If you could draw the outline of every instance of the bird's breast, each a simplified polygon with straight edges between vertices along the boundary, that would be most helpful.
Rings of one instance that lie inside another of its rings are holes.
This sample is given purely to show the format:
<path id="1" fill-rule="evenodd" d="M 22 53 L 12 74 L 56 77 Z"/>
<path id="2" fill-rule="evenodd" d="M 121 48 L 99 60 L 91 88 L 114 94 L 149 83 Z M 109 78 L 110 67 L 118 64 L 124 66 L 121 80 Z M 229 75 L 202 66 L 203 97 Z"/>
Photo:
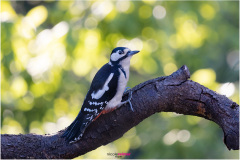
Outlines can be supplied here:
<path id="1" fill-rule="evenodd" d="M 123 67 L 124 72 L 125 70 L 126 78 L 123 72 L 120 68 L 118 69 L 120 74 L 119 77 L 117 87 L 117 91 L 114 97 L 110 100 L 105 109 L 105 110 L 109 110 L 114 108 L 121 102 L 123 94 L 125 90 L 129 77 L 129 67 Z"/>

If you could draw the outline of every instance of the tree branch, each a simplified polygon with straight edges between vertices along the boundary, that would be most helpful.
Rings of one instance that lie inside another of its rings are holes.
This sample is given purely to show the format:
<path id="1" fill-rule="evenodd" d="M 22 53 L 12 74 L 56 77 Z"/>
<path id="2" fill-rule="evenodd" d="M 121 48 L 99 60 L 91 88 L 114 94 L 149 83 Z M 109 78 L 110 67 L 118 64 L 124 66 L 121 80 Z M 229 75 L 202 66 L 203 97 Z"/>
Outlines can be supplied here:
<path id="1" fill-rule="evenodd" d="M 102 145 L 105 145 L 123 136 L 123 134 L 146 118 L 157 112 L 174 112 L 187 115 L 193 115 L 205 118 L 218 124 L 222 129 L 224 133 L 224 142 L 229 150 L 231 149 L 238 150 L 239 148 L 239 105 L 233 102 L 226 97 L 215 92 L 199 84 L 188 79 L 190 76 L 189 70 L 186 66 L 182 66 L 180 69 L 169 76 L 153 79 L 140 84 L 131 89 L 133 93 L 131 102 L 134 108 L 134 112 L 130 111 L 128 104 L 123 106 L 112 112 L 101 116 L 88 127 L 83 137 L 79 142 L 72 144 L 66 143 L 64 139 L 60 137 L 64 130 L 59 131 L 56 135 L 37 135 L 33 134 L 19 135 L 13 135 L 3 134 L 1 141 L 1 157 L 10 159 L 15 158 L 45 158 L 49 159 L 58 158 L 73 158 L 86 153 L 97 148 Z M 127 99 L 127 92 L 123 97 Z"/>

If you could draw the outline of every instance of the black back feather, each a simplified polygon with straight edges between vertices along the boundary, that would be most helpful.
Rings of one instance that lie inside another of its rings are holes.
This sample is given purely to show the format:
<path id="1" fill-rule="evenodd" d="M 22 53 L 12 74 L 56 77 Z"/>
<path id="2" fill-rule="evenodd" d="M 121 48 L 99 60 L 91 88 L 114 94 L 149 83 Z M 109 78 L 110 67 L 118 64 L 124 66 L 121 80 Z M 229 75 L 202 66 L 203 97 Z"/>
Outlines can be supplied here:
<path id="1" fill-rule="evenodd" d="M 113 98 L 117 91 L 118 81 L 118 77 L 120 76 L 119 67 L 120 66 L 112 66 L 107 63 L 97 72 L 93 80 L 89 90 L 87 94 L 81 109 L 77 117 L 67 129 L 62 136 L 63 138 L 64 136 L 68 143 L 69 142 L 73 142 L 80 139 L 82 136 L 85 130 L 94 119 L 103 111 L 107 104 L 106 102 L 108 102 Z M 109 90 L 106 91 L 103 95 L 103 96 L 98 99 L 92 99 L 91 93 L 99 91 L 98 90 L 102 89 L 106 81 L 111 73 L 113 73 L 114 74 L 112 78 L 108 84 Z M 90 102 L 96 102 L 95 105 L 90 105 Z M 102 104 L 99 103 L 103 102 Z"/>

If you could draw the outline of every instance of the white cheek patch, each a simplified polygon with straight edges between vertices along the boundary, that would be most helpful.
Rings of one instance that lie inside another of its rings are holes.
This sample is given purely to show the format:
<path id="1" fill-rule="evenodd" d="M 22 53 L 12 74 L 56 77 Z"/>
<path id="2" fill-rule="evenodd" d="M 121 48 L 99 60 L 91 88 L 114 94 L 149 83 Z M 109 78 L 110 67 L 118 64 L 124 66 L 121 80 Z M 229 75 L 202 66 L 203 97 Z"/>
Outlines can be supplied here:
<path id="1" fill-rule="evenodd" d="M 114 74 L 115 73 L 111 73 L 108 78 L 107 80 L 102 88 L 103 89 L 101 89 L 96 92 L 94 91 L 91 95 L 93 100 L 94 99 L 100 99 L 106 91 L 110 90 L 109 89 L 108 85 L 112 78 Z"/>
<path id="2" fill-rule="evenodd" d="M 111 59 L 112 61 L 116 61 L 125 55 L 125 54 L 120 55 L 119 52 L 121 51 L 118 50 L 117 52 L 113 53 L 112 52 Z"/>
<path id="3" fill-rule="evenodd" d="M 113 53 L 111 56 L 111 60 L 113 61 L 117 61 L 120 57 L 121 59 L 121 54 L 120 56 L 118 52 L 115 52 L 117 53 Z"/>

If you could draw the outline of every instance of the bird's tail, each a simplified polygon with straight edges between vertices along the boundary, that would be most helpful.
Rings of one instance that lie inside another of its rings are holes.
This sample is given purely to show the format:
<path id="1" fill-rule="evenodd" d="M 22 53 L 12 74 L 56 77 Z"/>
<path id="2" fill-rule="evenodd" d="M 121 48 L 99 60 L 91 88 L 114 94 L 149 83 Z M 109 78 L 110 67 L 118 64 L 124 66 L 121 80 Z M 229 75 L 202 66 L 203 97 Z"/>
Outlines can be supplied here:
<path id="1" fill-rule="evenodd" d="M 91 121 L 92 117 L 92 115 L 86 114 L 86 115 L 81 113 L 81 111 L 79 114 L 69 127 L 68 127 L 64 133 L 61 137 L 65 137 L 66 141 L 72 143 L 78 141 L 82 136 L 85 130 L 88 126 L 92 120 Z"/>

